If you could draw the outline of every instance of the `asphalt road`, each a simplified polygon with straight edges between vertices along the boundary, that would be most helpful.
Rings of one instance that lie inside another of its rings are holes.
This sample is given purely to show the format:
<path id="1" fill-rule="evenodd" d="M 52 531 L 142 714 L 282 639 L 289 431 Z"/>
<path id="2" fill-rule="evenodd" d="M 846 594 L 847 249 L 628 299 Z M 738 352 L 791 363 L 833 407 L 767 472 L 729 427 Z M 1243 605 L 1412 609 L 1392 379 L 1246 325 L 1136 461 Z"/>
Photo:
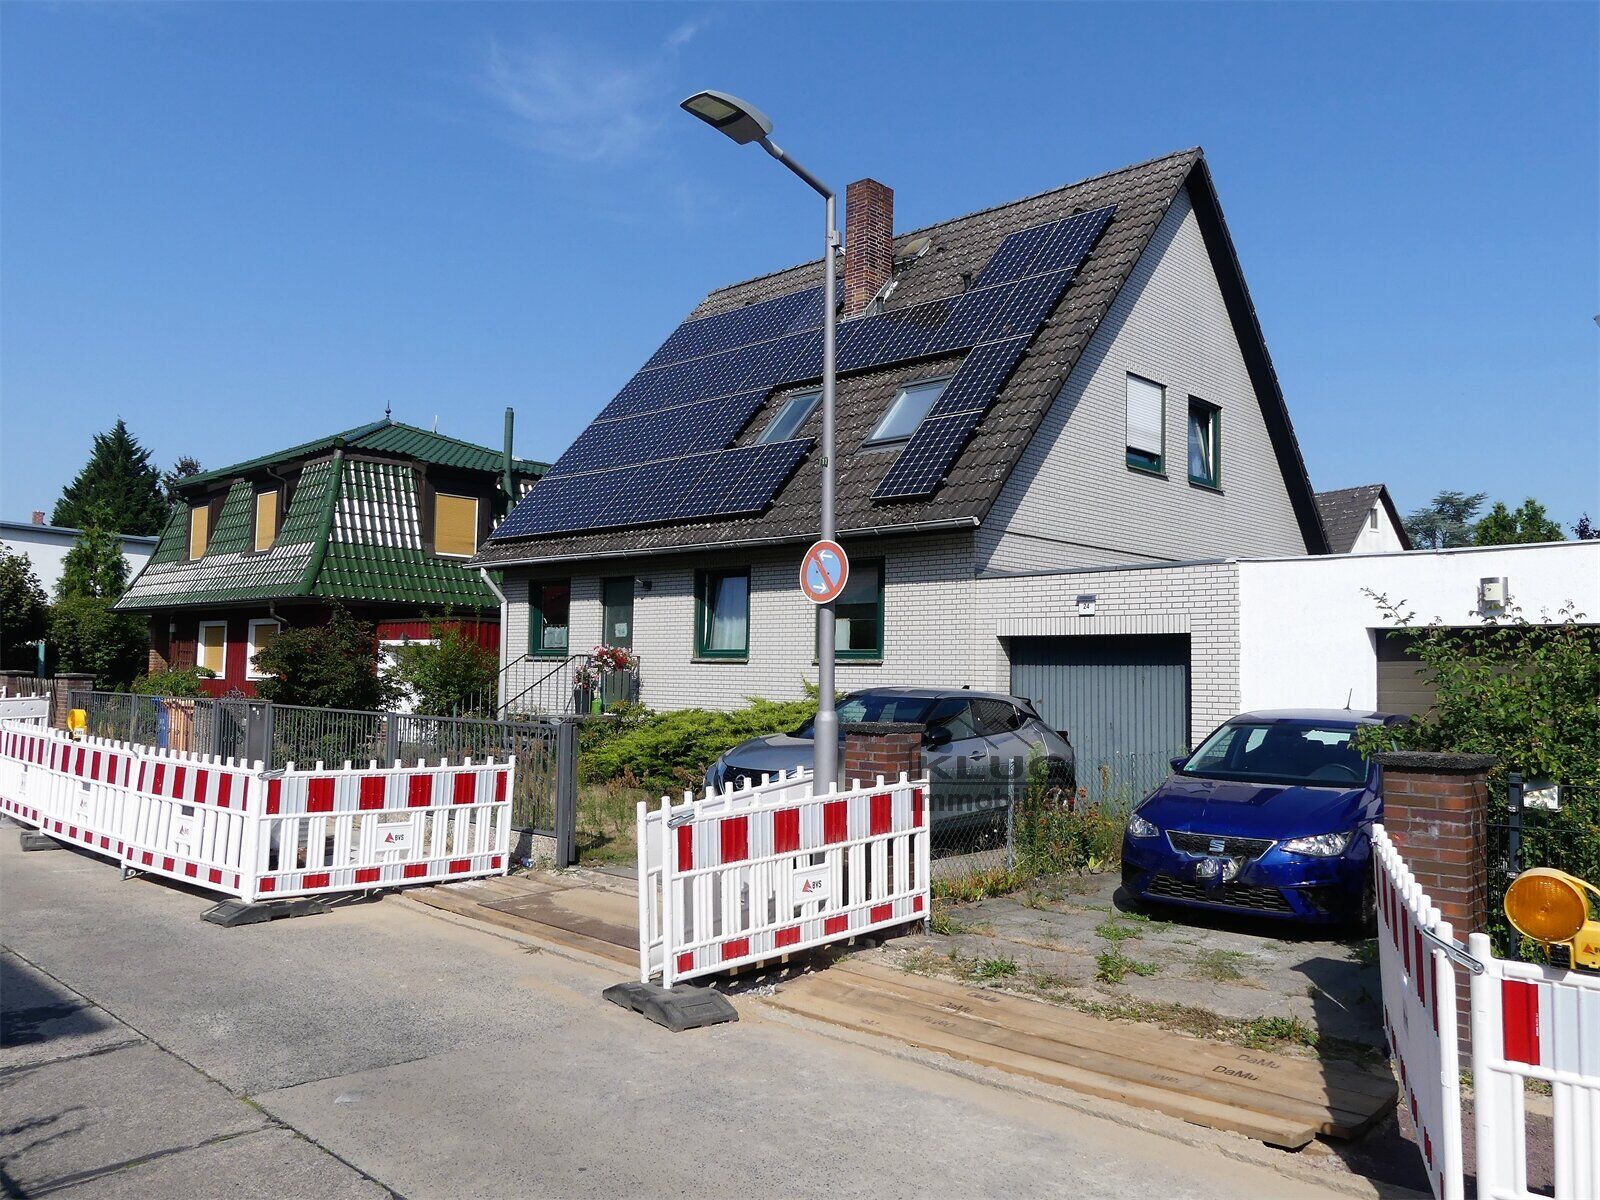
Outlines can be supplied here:
<path id="1" fill-rule="evenodd" d="M 160 882 L 121 879 L 114 865 L 68 850 L 22 855 L 14 828 L 0 830 L 0 985 L 6 1028 L 0 1063 L 0 1181 L 11 1195 L 237 1197 L 806 1196 L 1289 1197 L 1328 1194 L 1253 1164 L 835 1040 L 764 1016 L 760 1004 L 742 998 L 740 1023 L 675 1036 L 599 999 L 605 972 L 444 921 L 394 899 L 307 918 L 227 931 L 198 919 L 212 899 Z"/>

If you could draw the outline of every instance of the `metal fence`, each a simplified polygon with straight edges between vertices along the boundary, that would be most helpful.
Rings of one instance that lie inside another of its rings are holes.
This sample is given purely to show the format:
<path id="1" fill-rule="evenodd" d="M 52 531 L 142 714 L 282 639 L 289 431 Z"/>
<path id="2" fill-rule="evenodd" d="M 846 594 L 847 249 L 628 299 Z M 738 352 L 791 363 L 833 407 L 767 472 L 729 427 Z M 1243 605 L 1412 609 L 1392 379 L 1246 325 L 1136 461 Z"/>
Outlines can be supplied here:
<path id="1" fill-rule="evenodd" d="M 507 717 L 523 714 L 562 714 L 581 715 L 612 711 L 622 705 L 637 702 L 639 697 L 639 670 L 637 663 L 628 670 L 603 670 L 594 655 L 585 653 L 557 659 L 527 655 L 509 662 L 501 670 L 498 683 L 500 712 Z"/>
<path id="2" fill-rule="evenodd" d="M 1526 868 L 1553 867 L 1593 882 L 1600 879 L 1600 840 L 1592 833 L 1600 824 L 1600 782 L 1540 783 L 1527 781 L 1520 773 L 1510 773 L 1506 781 L 1504 810 L 1491 807 L 1488 823 L 1488 905 L 1492 937 L 1497 953 L 1519 959 L 1525 948 L 1503 915 L 1503 897 L 1511 882 Z"/>
<path id="3" fill-rule="evenodd" d="M 304 707 L 243 698 L 167 697 L 74 690 L 70 705 L 85 710 L 91 735 L 143 745 L 261 762 L 267 770 L 298 766 L 378 763 L 383 766 L 469 757 L 514 757 L 517 763 L 511 823 L 517 829 L 555 840 L 558 866 L 574 861 L 577 752 L 576 725 L 570 720 L 541 715 L 499 720 Z"/>
<path id="4" fill-rule="evenodd" d="M 1002 871 L 1032 876 L 1062 871 L 1111 869 L 1127 815 L 1171 771 L 1168 755 L 1145 754 L 1112 757 L 1062 770 L 1051 770 L 1042 760 L 995 759 L 976 769 L 958 764 L 930 768 L 931 855 L 934 880 L 945 882 Z"/>

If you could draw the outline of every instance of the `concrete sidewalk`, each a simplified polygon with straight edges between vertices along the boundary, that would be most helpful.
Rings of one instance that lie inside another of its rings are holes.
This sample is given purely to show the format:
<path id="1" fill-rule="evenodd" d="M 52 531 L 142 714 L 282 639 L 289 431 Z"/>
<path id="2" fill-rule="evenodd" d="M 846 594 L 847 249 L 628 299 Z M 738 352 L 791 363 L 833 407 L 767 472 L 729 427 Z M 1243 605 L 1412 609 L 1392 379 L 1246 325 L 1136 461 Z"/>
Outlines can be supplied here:
<path id="1" fill-rule="evenodd" d="M 324 916 L 225 931 L 198 920 L 211 899 L 164 883 L 119 880 L 116 867 L 71 851 L 22 856 L 10 830 L 0 840 L 4 893 L 0 939 L 14 954 L 25 1040 L 0 1052 L 6 1086 L 0 1160 L 23 1194 L 141 1194 L 167 1197 L 381 1195 L 384 1188 L 405 1197 L 691 1195 L 1200 1197 L 1336 1195 L 1319 1184 L 1269 1171 L 1231 1141 L 1184 1143 L 797 1028 L 745 999 L 739 1023 L 675 1036 L 598 998 L 609 973 L 390 901 L 346 907 Z"/>

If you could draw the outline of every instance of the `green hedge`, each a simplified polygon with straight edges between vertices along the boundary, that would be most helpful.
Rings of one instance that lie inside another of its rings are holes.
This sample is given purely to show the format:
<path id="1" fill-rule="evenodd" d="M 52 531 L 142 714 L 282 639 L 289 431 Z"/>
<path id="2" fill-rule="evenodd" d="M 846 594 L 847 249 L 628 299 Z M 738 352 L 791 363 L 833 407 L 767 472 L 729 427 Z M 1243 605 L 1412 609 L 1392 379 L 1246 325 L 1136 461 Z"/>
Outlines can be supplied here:
<path id="1" fill-rule="evenodd" d="M 744 707 L 731 711 L 689 709 L 658 713 L 635 707 L 622 709 L 614 717 L 585 724 L 579 758 L 580 779 L 586 783 L 612 782 L 659 791 L 698 787 L 708 766 L 724 752 L 749 738 L 793 731 L 815 715 L 815 699 L 784 703 L 749 697 Z"/>

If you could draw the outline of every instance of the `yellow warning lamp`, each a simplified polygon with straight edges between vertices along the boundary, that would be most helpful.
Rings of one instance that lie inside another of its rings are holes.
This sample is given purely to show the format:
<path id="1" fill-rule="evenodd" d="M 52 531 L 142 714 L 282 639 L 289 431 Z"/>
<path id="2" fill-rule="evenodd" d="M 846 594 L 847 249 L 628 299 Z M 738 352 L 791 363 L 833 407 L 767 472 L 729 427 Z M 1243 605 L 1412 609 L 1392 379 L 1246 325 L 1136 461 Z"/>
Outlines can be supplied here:
<path id="1" fill-rule="evenodd" d="M 79 708 L 75 708 L 70 710 L 67 716 L 67 728 L 69 735 L 75 738 L 80 738 L 85 735 L 87 727 L 87 717 L 86 710 Z"/>
<path id="2" fill-rule="evenodd" d="M 1600 890 L 1576 877 L 1552 868 L 1532 868 L 1519 875 L 1508 888 L 1504 902 L 1505 913 L 1515 928 L 1524 935 L 1549 947 L 1553 965 L 1600 970 L 1600 922 L 1590 919 L 1591 907 L 1586 891 L 1600 895 Z"/>

